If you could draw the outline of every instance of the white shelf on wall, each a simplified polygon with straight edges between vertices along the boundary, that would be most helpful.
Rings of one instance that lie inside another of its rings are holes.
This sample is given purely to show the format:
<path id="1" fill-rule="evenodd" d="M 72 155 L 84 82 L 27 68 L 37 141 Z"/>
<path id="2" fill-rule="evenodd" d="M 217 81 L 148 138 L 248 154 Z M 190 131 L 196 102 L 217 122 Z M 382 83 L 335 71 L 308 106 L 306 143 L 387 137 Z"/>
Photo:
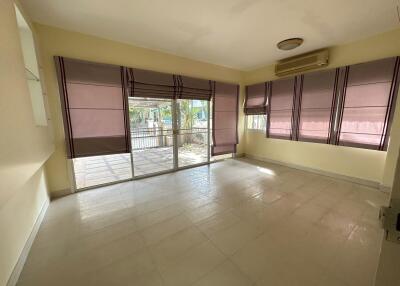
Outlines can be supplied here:
<path id="1" fill-rule="evenodd" d="M 31 80 L 35 81 L 40 82 L 40 80 L 38 76 L 37 76 L 30 70 L 26 67 L 25 68 L 26 76 L 27 80 Z"/>

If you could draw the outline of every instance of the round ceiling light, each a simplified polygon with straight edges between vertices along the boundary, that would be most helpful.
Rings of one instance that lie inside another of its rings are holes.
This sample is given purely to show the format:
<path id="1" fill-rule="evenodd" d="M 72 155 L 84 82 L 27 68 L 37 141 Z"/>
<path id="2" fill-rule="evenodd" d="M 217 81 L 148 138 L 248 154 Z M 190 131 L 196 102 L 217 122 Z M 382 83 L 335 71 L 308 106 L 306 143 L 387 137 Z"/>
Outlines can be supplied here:
<path id="1" fill-rule="evenodd" d="M 304 40 L 301 38 L 289 38 L 291 39 L 286 39 L 278 43 L 277 46 L 280 50 L 291 50 L 298 47 L 302 44 Z"/>

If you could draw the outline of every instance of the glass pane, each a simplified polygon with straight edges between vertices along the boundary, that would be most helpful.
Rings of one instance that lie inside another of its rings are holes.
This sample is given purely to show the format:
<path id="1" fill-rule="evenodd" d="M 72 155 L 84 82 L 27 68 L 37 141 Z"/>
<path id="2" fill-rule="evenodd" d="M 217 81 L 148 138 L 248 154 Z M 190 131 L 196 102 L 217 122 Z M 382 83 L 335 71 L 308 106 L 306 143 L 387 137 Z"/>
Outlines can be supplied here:
<path id="1" fill-rule="evenodd" d="M 254 116 L 252 115 L 247 115 L 247 128 L 249 129 L 253 129 L 253 124 Z"/>
<path id="2" fill-rule="evenodd" d="M 257 126 L 258 128 L 257 129 L 261 130 L 265 130 L 266 128 L 266 116 L 262 115 L 258 115 L 258 126 Z"/>
<path id="3" fill-rule="evenodd" d="M 172 121 L 172 101 L 168 99 L 157 99 L 135 98 L 129 100 L 129 111 L 134 169 L 134 176 L 139 176 L 166 171 L 173 169 L 173 144 Z"/>
<path id="4" fill-rule="evenodd" d="M 208 102 L 201 100 L 194 100 L 182 99 L 177 101 L 177 110 L 178 128 L 179 130 L 177 138 L 178 150 L 178 166 L 181 167 L 207 162 L 208 158 L 208 127 L 207 119 L 209 115 Z"/>
<path id="5" fill-rule="evenodd" d="M 247 115 L 247 127 L 248 129 L 261 130 L 265 130 L 266 126 L 266 116 L 264 115 Z"/>
<path id="6" fill-rule="evenodd" d="M 96 156 L 77 158 L 73 159 L 74 172 L 76 185 L 77 189 L 80 189 L 95 186 L 108 183 L 115 182 L 132 178 L 131 163 L 131 158 L 129 153 L 124 154 L 120 154 Z"/>

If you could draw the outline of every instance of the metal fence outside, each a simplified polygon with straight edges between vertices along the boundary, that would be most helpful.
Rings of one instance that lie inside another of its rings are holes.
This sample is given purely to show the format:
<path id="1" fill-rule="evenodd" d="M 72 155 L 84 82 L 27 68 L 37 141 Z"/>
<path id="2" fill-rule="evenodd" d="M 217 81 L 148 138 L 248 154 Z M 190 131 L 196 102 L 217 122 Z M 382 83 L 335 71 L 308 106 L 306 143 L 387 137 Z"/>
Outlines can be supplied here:
<path id="1" fill-rule="evenodd" d="M 139 150 L 144 149 L 165 147 L 169 147 L 173 145 L 173 131 L 171 128 L 157 127 L 151 128 L 132 128 L 131 130 L 132 150 Z M 180 147 L 186 144 L 197 144 L 202 145 L 207 144 L 208 140 L 207 141 L 208 132 L 207 128 L 191 128 L 189 129 L 180 129 L 178 133 L 178 146 Z"/>

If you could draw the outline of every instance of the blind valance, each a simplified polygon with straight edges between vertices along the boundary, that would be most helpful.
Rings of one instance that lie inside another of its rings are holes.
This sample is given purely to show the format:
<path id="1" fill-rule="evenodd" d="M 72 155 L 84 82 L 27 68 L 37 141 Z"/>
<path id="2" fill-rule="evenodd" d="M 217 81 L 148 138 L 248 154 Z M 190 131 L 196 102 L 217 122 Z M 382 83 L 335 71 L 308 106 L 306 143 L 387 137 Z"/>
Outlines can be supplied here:
<path id="1" fill-rule="evenodd" d="M 176 76 L 172 75 L 173 74 L 161 73 L 147 70 L 128 68 L 128 80 L 130 88 L 130 96 L 135 97 L 160 98 L 167 98 L 172 99 L 176 97 L 177 91 L 177 83 Z"/>
<path id="2" fill-rule="evenodd" d="M 177 76 L 178 82 L 178 98 L 185 99 L 207 100 L 211 100 L 212 94 L 212 81 L 184 76 Z"/>
<path id="3" fill-rule="evenodd" d="M 129 67 L 127 75 L 130 89 L 130 96 L 135 97 L 162 98 L 166 98 L 173 99 L 178 98 L 182 99 L 205 100 L 211 100 L 212 92 L 212 81 L 189 77 L 187 76 L 176 75 L 145 70 L 130 68 Z"/>

